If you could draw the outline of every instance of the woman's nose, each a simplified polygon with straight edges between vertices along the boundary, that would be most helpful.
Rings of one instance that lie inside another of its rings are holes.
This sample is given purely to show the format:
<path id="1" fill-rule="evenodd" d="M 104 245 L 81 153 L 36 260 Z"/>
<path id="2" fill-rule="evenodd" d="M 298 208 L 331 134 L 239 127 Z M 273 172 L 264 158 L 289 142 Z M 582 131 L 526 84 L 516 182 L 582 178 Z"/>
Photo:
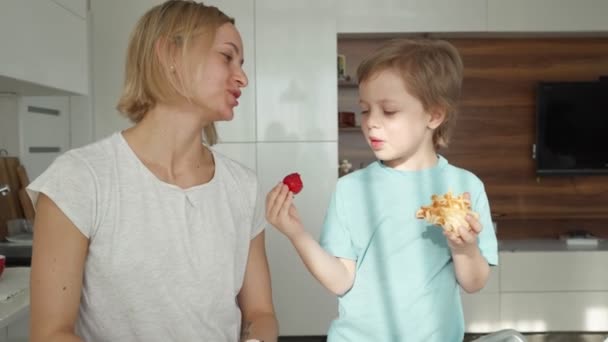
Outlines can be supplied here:
<path id="1" fill-rule="evenodd" d="M 247 86 L 248 84 L 248 78 L 245 72 L 241 66 L 235 76 L 235 78 L 239 86 L 239 87 L 243 88 Z"/>

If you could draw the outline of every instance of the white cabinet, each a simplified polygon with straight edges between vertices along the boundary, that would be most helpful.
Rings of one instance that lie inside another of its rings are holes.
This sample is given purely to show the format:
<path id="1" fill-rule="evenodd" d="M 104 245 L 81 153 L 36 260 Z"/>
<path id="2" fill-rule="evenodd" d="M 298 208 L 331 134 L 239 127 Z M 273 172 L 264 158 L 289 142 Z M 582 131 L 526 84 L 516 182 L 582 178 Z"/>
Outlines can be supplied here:
<path id="1" fill-rule="evenodd" d="M 498 330 L 500 319 L 500 271 L 499 267 L 491 267 L 491 272 L 486 286 L 478 293 L 471 294 L 461 291 L 461 296 L 465 321 L 465 332 L 486 333 Z"/>
<path id="2" fill-rule="evenodd" d="M 600 247 L 583 250 L 569 250 L 562 241 L 528 242 L 510 242 L 509 246 L 529 246 L 522 249 L 511 251 L 505 250 L 500 253 L 500 265 L 497 274 L 479 294 L 463 295 L 463 302 L 467 331 L 478 333 L 510 328 L 525 332 L 566 331 L 578 331 L 597 332 L 608 331 L 608 276 L 605 265 L 608 258 L 608 244 L 600 244 Z M 530 248 L 534 243 L 537 247 Z"/>
<path id="3" fill-rule="evenodd" d="M 337 315 L 337 298 L 318 283 L 306 269 L 291 243 L 273 227 L 268 227 L 266 234 L 268 256 L 272 279 L 273 297 L 282 336 L 295 336 L 326 335 L 330 323 Z M 300 173 L 304 186 L 302 192 L 295 196 L 294 202 L 306 228 L 315 238 L 319 236 L 327 207 L 337 179 L 337 142 L 320 143 L 306 142 L 294 143 L 258 143 L 258 174 L 261 180 L 261 188 L 268 191 L 288 174 L 294 172 Z"/>
<path id="4" fill-rule="evenodd" d="M 88 94 L 89 90 L 88 78 L 88 48 L 87 43 L 88 31 L 86 19 L 78 16 L 57 3 L 49 0 L 22 0 L 18 1 L 3 1 L 0 5 L 0 43 L 2 50 L 0 57 L 0 82 L 1 91 L 10 91 L 24 95 L 40 95 L 28 92 L 33 91 L 37 92 L 41 90 L 30 85 L 34 84 L 44 87 L 47 94 L 62 93 Z"/>
<path id="5" fill-rule="evenodd" d="M 608 330 L 608 291 L 598 292 L 576 291 L 563 292 L 539 292 L 503 293 L 500 298 L 501 308 L 501 322 L 504 328 L 512 328 L 525 332 L 570 331 L 603 332 Z"/>
<path id="6" fill-rule="evenodd" d="M 7 94 L 0 94 L 0 150 L 5 150 L 11 156 L 18 156 L 20 151 L 19 142 L 19 125 L 18 102 L 18 96 Z"/>
<path id="7" fill-rule="evenodd" d="M 67 151 L 70 147 L 70 114 L 69 110 L 70 104 L 69 97 L 24 97 L 19 100 L 20 140 L 21 145 L 20 152 L 20 161 L 25 167 L 31 180 L 37 177 L 60 155 Z"/>
<path id="8" fill-rule="evenodd" d="M 572 291 L 608 291 L 608 272 L 606 272 L 606 265 L 608 258 L 608 251 L 597 251 L 529 252 L 520 251 L 511 253 L 507 252 L 501 253 L 501 291 L 505 292 Z"/>
<path id="9" fill-rule="evenodd" d="M 591 32 L 608 30 L 608 2 L 603 0 L 509 0 L 488 0 L 487 30 L 491 32 L 579 32 L 586 31 Z"/>
<path id="10" fill-rule="evenodd" d="M 88 7 L 88 0 L 51 0 L 63 7 L 67 10 L 80 17 L 86 20 L 88 10 L 87 5 Z"/>
<path id="11" fill-rule="evenodd" d="M 296 1 L 270 0 L 256 0 L 256 30 L 257 126 L 257 141 L 273 142 L 282 141 L 337 141 L 337 76 L 336 61 L 337 40 L 335 10 L 335 2 L 326 0 Z"/>
<path id="12" fill-rule="evenodd" d="M 337 29 L 339 33 L 389 33 L 412 32 L 478 32 L 486 30 L 486 0 L 407 0 L 403 1 L 387 0 L 338 0 L 337 16 L 338 20 Z"/>

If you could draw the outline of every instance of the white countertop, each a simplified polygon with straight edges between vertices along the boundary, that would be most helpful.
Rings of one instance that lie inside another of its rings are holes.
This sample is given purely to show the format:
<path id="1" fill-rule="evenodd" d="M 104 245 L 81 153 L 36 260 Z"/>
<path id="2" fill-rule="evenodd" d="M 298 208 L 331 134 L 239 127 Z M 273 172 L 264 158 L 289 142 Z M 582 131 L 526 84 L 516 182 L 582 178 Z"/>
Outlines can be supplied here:
<path id="1" fill-rule="evenodd" d="M 500 252 L 562 252 L 571 251 L 575 252 L 582 251 L 608 251 L 608 240 L 598 240 L 597 245 L 580 246 L 567 244 L 565 240 L 558 240 L 540 239 L 538 240 L 500 240 L 499 243 L 498 248 Z"/>
<path id="2" fill-rule="evenodd" d="M 0 329 L 6 327 L 27 314 L 29 310 L 30 302 L 29 289 L 30 267 L 15 267 L 13 268 L 6 268 L 0 279 Z"/>

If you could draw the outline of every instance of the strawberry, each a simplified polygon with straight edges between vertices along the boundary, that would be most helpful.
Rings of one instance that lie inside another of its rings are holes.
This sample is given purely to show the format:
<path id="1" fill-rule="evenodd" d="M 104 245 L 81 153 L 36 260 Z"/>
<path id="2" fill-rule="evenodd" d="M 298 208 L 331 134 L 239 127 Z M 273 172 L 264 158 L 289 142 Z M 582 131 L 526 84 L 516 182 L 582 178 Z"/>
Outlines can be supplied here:
<path id="1" fill-rule="evenodd" d="M 303 184 L 301 179 L 299 173 L 293 173 L 288 175 L 283 179 L 283 183 L 287 185 L 290 191 L 294 193 L 294 194 L 298 194 L 302 189 L 303 188 Z"/>

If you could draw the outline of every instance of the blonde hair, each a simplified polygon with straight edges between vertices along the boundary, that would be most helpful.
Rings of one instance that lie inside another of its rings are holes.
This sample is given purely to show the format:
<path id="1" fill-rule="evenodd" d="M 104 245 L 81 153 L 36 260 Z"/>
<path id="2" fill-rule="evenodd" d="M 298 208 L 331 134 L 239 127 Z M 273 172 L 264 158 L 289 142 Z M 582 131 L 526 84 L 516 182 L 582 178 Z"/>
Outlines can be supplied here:
<path id="1" fill-rule="evenodd" d="M 166 102 L 181 98 L 191 99 L 186 89 L 192 88 L 192 80 L 185 82 L 175 71 L 175 66 L 170 62 L 173 55 L 180 54 L 183 65 L 192 66 L 187 64 L 186 56 L 194 47 L 193 41 L 203 37 L 206 49 L 210 46 L 218 28 L 225 23 L 234 23 L 234 19 L 229 17 L 217 8 L 193 1 L 183 0 L 169 0 L 148 10 L 138 21 L 130 37 L 127 53 L 123 90 L 116 108 L 134 123 L 141 121 L 147 112 L 152 109 L 160 102 Z M 217 142 L 217 132 L 214 124 L 210 123 L 204 130 L 204 140 L 211 146 Z"/>
<path id="2" fill-rule="evenodd" d="M 389 69 L 398 72 L 401 76 L 408 91 L 420 101 L 426 111 L 441 110 L 445 113 L 444 121 L 433 131 L 433 142 L 434 148 L 447 147 L 452 129 L 456 118 L 458 102 L 460 97 L 463 73 L 463 64 L 457 49 L 447 41 L 424 39 L 396 39 L 388 42 L 379 49 L 367 57 L 359 66 L 357 70 L 357 78 L 359 83 L 366 81 L 378 73 Z"/>

